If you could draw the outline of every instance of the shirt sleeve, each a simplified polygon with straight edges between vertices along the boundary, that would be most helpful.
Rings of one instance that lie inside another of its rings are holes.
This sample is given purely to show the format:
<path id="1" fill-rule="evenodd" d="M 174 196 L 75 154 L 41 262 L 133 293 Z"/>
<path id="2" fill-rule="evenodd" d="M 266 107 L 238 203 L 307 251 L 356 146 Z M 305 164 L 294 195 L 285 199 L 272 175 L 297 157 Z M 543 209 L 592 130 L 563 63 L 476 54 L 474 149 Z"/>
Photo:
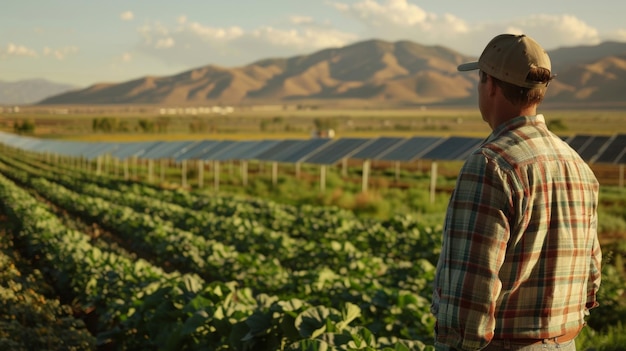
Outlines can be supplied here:
<path id="1" fill-rule="evenodd" d="M 502 285 L 498 275 L 504 260 L 508 240 L 510 236 L 509 215 L 512 211 L 511 192 L 507 184 L 508 176 L 490 159 L 483 154 L 472 154 L 463 166 L 448 207 L 444 229 L 444 236 L 438 270 L 435 283 L 435 292 L 438 297 L 437 320 L 438 328 L 437 341 L 461 350 L 472 350 L 479 349 L 487 345 L 493 337 L 495 326 L 495 316 L 496 301 L 500 293 Z"/>
<path id="2" fill-rule="evenodd" d="M 587 297 L 586 306 L 587 310 L 591 309 L 600 305 L 597 301 L 596 296 L 600 286 L 601 280 L 601 266 L 602 254 L 597 234 L 597 215 L 594 215 L 591 226 L 591 230 L 593 231 L 593 246 L 591 251 L 592 255 L 591 257 L 589 279 L 587 286 Z"/>

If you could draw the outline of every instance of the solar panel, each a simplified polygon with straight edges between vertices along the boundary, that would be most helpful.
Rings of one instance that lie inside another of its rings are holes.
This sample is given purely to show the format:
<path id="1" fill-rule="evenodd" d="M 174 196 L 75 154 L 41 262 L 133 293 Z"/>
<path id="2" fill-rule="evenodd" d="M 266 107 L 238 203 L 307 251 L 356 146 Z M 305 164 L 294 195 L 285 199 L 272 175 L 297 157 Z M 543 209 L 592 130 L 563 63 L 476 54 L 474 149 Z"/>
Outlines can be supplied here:
<path id="1" fill-rule="evenodd" d="M 304 145 L 306 140 L 283 140 L 269 148 L 254 156 L 253 158 L 257 160 L 266 161 L 279 161 L 287 155 L 291 153 L 301 145 Z"/>
<path id="2" fill-rule="evenodd" d="M 608 141 L 603 151 L 599 154 L 597 158 L 592 161 L 599 163 L 624 163 L 624 161 L 620 161 L 620 157 L 626 152 L 626 134 L 618 134 Z"/>
<path id="3" fill-rule="evenodd" d="M 360 138 L 343 138 L 328 144 L 323 148 L 302 158 L 301 162 L 309 163 L 330 165 L 334 164 L 340 160 L 347 157 L 373 141 L 372 139 Z"/>
<path id="4" fill-rule="evenodd" d="M 81 156 L 91 160 L 95 159 L 102 155 L 107 154 L 118 148 L 118 144 L 114 143 L 104 142 L 97 142 L 95 143 L 90 143 L 85 148 L 81 150 Z"/>
<path id="5" fill-rule="evenodd" d="M 183 151 L 175 158 L 177 163 L 183 160 L 196 159 L 201 155 L 207 152 L 218 144 L 220 143 L 220 141 L 214 140 L 203 140 L 191 146 L 187 149 Z"/>
<path id="6" fill-rule="evenodd" d="M 280 140 L 263 140 L 256 144 L 254 147 L 242 152 L 238 155 L 238 159 L 242 160 L 246 160 L 255 159 L 258 154 L 262 153 L 280 143 Z"/>
<path id="7" fill-rule="evenodd" d="M 41 141 L 37 142 L 33 141 L 25 141 L 20 148 L 31 151 L 47 152 L 51 153 L 56 152 L 54 151 L 60 147 L 56 146 L 62 142 L 54 141 Z"/>
<path id="8" fill-rule="evenodd" d="M 32 138 L 28 138 L 23 140 L 17 139 L 13 140 L 13 145 L 20 148 L 31 151 L 36 150 L 39 148 L 45 149 L 46 141 L 36 139 Z"/>
<path id="9" fill-rule="evenodd" d="M 46 145 L 47 149 L 59 154 L 68 156 L 81 157 L 83 156 L 83 150 L 89 148 L 90 144 L 86 142 L 80 142 L 70 141 L 68 142 L 57 142 Z"/>
<path id="10" fill-rule="evenodd" d="M 570 146 L 571 147 L 578 153 L 580 154 L 581 152 L 588 143 L 592 140 L 593 136 L 591 135 L 575 135 L 574 137 L 567 141 Z"/>
<path id="11" fill-rule="evenodd" d="M 413 137 L 403 141 L 394 148 L 380 155 L 378 159 L 386 161 L 410 161 L 419 158 L 420 155 L 426 152 L 444 140 L 444 139 L 437 137 Z"/>
<path id="12" fill-rule="evenodd" d="M 322 138 L 318 139 L 313 139 L 305 140 L 292 146 L 293 147 L 274 161 L 289 163 L 294 163 L 301 162 L 302 159 L 310 154 L 314 153 L 317 150 L 324 147 L 328 144 L 332 143 L 334 141 L 331 139 L 327 139 Z"/>
<path id="13" fill-rule="evenodd" d="M 617 164 L 622 165 L 626 164 L 626 149 L 624 149 L 621 154 L 622 155 L 618 157 L 616 161 Z"/>
<path id="14" fill-rule="evenodd" d="M 29 137 L 20 136 L 8 133 L 0 132 L 0 140 L 6 145 L 16 148 L 22 148 L 26 150 L 31 150 L 28 148 L 28 144 L 37 143 L 41 142 L 41 140 L 35 138 Z"/>
<path id="15" fill-rule="evenodd" d="M 213 160 L 239 160 L 246 159 L 245 155 L 252 153 L 253 154 L 262 150 L 269 145 L 267 141 L 239 141 L 234 143 L 231 147 L 226 148 L 217 153 L 213 154 Z"/>
<path id="16" fill-rule="evenodd" d="M 456 160 L 464 160 L 468 158 L 470 154 L 474 152 L 484 141 L 486 139 L 480 138 L 474 138 L 473 141 L 468 142 L 466 146 L 466 151 L 461 153 L 457 156 Z"/>
<path id="17" fill-rule="evenodd" d="M 215 160 L 221 160 L 217 156 L 222 152 L 230 147 L 234 147 L 237 143 L 236 141 L 228 140 L 224 140 L 219 142 L 215 145 L 206 151 L 200 154 L 198 154 L 196 158 L 200 160 L 210 161 Z"/>
<path id="18" fill-rule="evenodd" d="M 462 160 L 480 144 L 484 140 L 479 138 L 459 137 L 449 137 L 424 154 L 419 156 L 422 158 L 432 160 Z"/>
<path id="19" fill-rule="evenodd" d="M 161 142 L 156 141 L 154 142 L 136 142 L 120 143 L 118 148 L 112 151 L 111 155 L 119 159 L 124 159 L 132 157 L 139 157 L 150 150 L 153 147 L 161 143 Z"/>
<path id="20" fill-rule="evenodd" d="M 32 152 L 51 153 L 93 159 L 108 153 L 117 158 L 123 159 L 133 156 L 152 159 L 174 158 L 178 161 L 187 159 L 226 160 L 234 159 L 245 160 L 252 159 L 290 163 L 301 162 L 324 164 L 333 164 L 344 158 L 359 159 L 373 159 L 391 161 L 409 161 L 420 158 L 435 160 L 463 160 L 483 141 L 479 138 L 455 137 L 446 138 L 432 137 L 415 137 L 409 138 L 383 137 L 372 139 L 361 138 L 284 140 L 234 141 L 205 140 L 201 141 L 164 141 L 117 143 L 109 142 L 86 142 L 47 140 L 0 132 L 0 143 Z M 615 164 L 626 164 L 626 133 L 613 136 L 576 135 L 571 137 L 561 137 L 588 162 Z"/>
<path id="21" fill-rule="evenodd" d="M 580 149 L 579 153 L 582 158 L 586 161 L 590 161 L 594 156 L 596 156 L 609 139 L 609 136 L 593 136 L 590 140 L 584 147 Z"/>
<path id="22" fill-rule="evenodd" d="M 148 159 L 166 159 L 175 158 L 181 151 L 187 147 L 196 143 L 196 141 L 170 141 L 166 142 L 162 142 L 152 148 L 141 156 L 141 158 Z"/>
<path id="23" fill-rule="evenodd" d="M 349 157 L 352 159 L 376 159 L 383 154 L 390 151 L 395 147 L 399 145 L 407 139 L 404 138 L 380 137 L 361 149 Z"/>

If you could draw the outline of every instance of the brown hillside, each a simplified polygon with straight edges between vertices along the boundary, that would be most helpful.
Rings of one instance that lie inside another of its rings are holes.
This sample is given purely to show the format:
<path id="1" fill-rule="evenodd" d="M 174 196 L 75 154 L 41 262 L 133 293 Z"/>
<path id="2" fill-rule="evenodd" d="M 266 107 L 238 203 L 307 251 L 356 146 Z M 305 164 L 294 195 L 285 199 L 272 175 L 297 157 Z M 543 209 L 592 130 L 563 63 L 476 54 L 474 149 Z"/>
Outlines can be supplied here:
<path id="1" fill-rule="evenodd" d="M 477 75 L 456 72 L 458 64 L 474 59 L 441 46 L 425 46 L 408 41 L 389 42 L 380 40 L 368 40 L 343 47 L 322 50 L 308 55 L 260 60 L 245 66 L 229 68 L 209 65 L 170 76 L 160 77 L 149 76 L 117 84 L 96 84 L 85 89 L 72 91 L 45 99 L 39 104 L 154 104 L 171 105 L 280 103 L 287 101 L 312 99 L 320 100 L 357 99 L 380 100 L 389 102 L 438 103 L 469 101 L 476 96 Z M 622 101 L 626 83 L 626 44 L 609 43 L 593 47 L 568 48 L 555 51 L 554 67 L 558 77 L 547 92 L 549 101 L 611 102 Z M 582 60 L 576 61 L 574 54 L 579 55 Z"/>
<path id="2" fill-rule="evenodd" d="M 559 97 L 565 100 L 599 102 L 622 101 L 626 87 L 626 56 L 619 57 L 613 56 L 609 56 L 587 64 L 574 65 L 562 71 L 557 77 L 557 81 L 565 87 Z"/>

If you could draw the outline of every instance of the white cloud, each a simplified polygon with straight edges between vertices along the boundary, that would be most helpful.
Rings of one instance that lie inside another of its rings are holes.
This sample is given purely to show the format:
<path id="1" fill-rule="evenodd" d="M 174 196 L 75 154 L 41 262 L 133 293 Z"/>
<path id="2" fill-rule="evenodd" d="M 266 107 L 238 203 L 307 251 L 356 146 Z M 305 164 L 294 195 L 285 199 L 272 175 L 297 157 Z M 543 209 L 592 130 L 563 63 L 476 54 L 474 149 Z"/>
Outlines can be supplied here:
<path id="1" fill-rule="evenodd" d="M 134 19 L 134 13 L 131 11 L 126 11 L 120 14 L 120 18 L 124 21 L 130 21 Z"/>
<path id="2" fill-rule="evenodd" d="M 38 56 L 35 50 L 29 48 L 25 46 L 12 43 L 8 43 L 5 50 L 0 49 L 0 57 L 4 58 L 13 57 L 36 57 Z"/>
<path id="3" fill-rule="evenodd" d="M 171 28 L 158 23 L 147 24 L 140 28 L 139 32 L 143 39 L 139 46 L 139 50 L 174 65 L 197 66 L 212 64 L 231 66 L 246 64 L 262 58 L 273 57 L 283 57 L 301 54 L 307 54 L 316 50 L 345 45 L 359 38 L 355 35 L 330 28 L 316 25 L 311 17 L 300 16 L 290 17 L 290 25 L 286 28 L 269 26 L 265 26 L 250 30 L 245 30 L 239 26 L 221 27 L 215 27 L 187 20 L 179 21 L 176 27 Z"/>
<path id="4" fill-rule="evenodd" d="M 73 46 L 68 46 L 64 47 L 55 49 L 47 47 L 43 47 L 43 56 L 48 57 L 52 57 L 58 60 L 63 60 L 69 55 L 75 54 L 79 51 L 77 47 Z"/>
<path id="5" fill-rule="evenodd" d="M 153 46 L 156 41 L 159 38 L 167 37 L 169 35 L 169 31 L 167 27 L 159 22 L 149 24 L 145 24 L 138 28 L 138 32 L 143 39 L 143 41 L 141 45 L 146 46 Z"/>
<path id="6" fill-rule="evenodd" d="M 500 33 L 524 33 L 531 36 L 548 49 L 564 46 L 598 44 L 602 39 L 598 30 L 573 15 L 557 15 L 537 14 L 520 18 L 471 23 L 452 13 L 435 13 L 429 12 L 405 0 L 363 0 L 350 4 L 339 2 L 329 4 L 341 13 L 361 23 L 363 27 L 362 37 L 367 38 L 373 37 L 392 41 L 406 39 L 425 45 L 442 45 L 469 55 L 479 55 L 486 44 L 491 38 Z M 618 31 L 611 34 L 614 39 L 624 38 L 624 33 Z"/>
<path id="7" fill-rule="evenodd" d="M 626 29 L 620 29 L 604 34 L 603 36 L 603 40 L 617 41 L 622 42 L 626 42 Z"/>
<path id="8" fill-rule="evenodd" d="M 286 57 L 310 53 L 327 48 L 344 46 L 360 40 L 375 38 L 391 41 L 409 40 L 425 45 L 441 45 L 468 55 L 478 56 L 488 41 L 496 35 L 502 33 L 524 33 L 533 37 L 547 49 L 568 45 L 595 44 L 604 39 L 597 30 L 573 15 L 553 15 L 539 14 L 512 19 L 496 19 L 486 22 L 471 22 L 460 17 L 462 13 L 437 13 L 426 10 L 407 0 L 359 0 L 352 2 L 341 0 L 329 0 L 328 4 L 338 12 L 360 24 L 361 28 L 351 32 L 340 30 L 327 20 L 322 23 L 312 16 L 296 14 L 277 19 L 276 23 L 247 30 L 237 25 L 219 27 L 191 20 L 184 14 L 175 19 L 174 25 L 157 22 L 147 22 L 137 30 L 141 37 L 137 47 L 138 52 L 177 67 L 195 67 L 210 64 L 236 66 L 271 57 Z M 626 40 L 626 31 L 616 31 L 610 35 L 617 40 Z"/>
<path id="9" fill-rule="evenodd" d="M 360 22 L 364 28 L 363 37 L 374 38 L 393 41 L 398 40 L 411 40 L 425 45 L 440 44 L 445 45 L 465 35 L 471 31 L 470 26 L 466 21 L 450 13 L 439 14 L 428 12 L 416 5 L 410 3 L 406 0 L 364 0 L 359 2 L 348 4 L 337 2 L 329 4 L 334 8 L 348 17 Z"/>
<path id="10" fill-rule="evenodd" d="M 230 40 L 235 39 L 243 35 L 244 31 L 240 27 L 234 26 L 226 28 L 219 28 L 207 26 L 201 24 L 196 22 L 192 22 L 183 27 L 180 27 L 176 32 L 180 34 L 188 34 L 196 36 L 200 39 L 205 40 Z"/>
<path id="11" fill-rule="evenodd" d="M 69 46 L 58 48 L 52 48 L 45 46 L 41 51 L 41 53 L 22 45 L 17 45 L 13 43 L 9 43 L 4 50 L 0 49 L 0 58 L 17 57 L 28 57 L 37 58 L 46 57 L 53 58 L 59 60 L 63 60 L 69 56 L 74 54 L 79 51 L 78 47 L 74 46 Z"/>
<path id="12" fill-rule="evenodd" d="M 131 62 L 132 60 L 132 54 L 128 53 L 124 53 L 123 55 L 122 53 L 121 61 L 124 62 Z"/>
<path id="13" fill-rule="evenodd" d="M 289 18 L 289 21 L 293 24 L 299 25 L 300 24 L 309 24 L 314 22 L 314 20 L 312 17 L 308 16 L 300 16 L 294 15 Z"/>
<path id="14" fill-rule="evenodd" d="M 166 37 L 168 38 L 162 38 L 157 40 L 154 46 L 154 48 L 159 49 L 163 49 L 172 48 L 174 45 L 174 39 L 170 37 Z"/>
<path id="15" fill-rule="evenodd" d="M 512 26 L 505 29 L 505 31 L 520 34 L 524 33 L 534 37 L 538 41 L 545 47 L 551 48 L 584 44 L 598 44 L 601 40 L 598 30 L 590 26 L 583 21 L 572 15 L 553 15 L 537 14 L 529 17 L 511 21 Z"/>
<path id="16" fill-rule="evenodd" d="M 411 26 L 416 24 L 425 22 L 430 15 L 416 5 L 409 4 L 406 0 L 387 0 L 384 5 L 373 0 L 364 0 L 364 1 L 344 6 L 342 5 L 336 6 L 337 9 L 344 12 L 357 19 L 362 21 L 370 26 L 380 28 L 387 24 L 391 24 L 395 26 Z"/>
<path id="17" fill-rule="evenodd" d="M 342 46 L 348 42 L 357 38 L 353 35 L 331 30 L 323 30 L 307 29 L 299 30 L 295 29 L 283 30 L 270 27 L 263 27 L 250 32 L 248 36 L 263 43 L 279 47 L 293 48 L 303 50 L 312 49 L 310 50 Z"/>

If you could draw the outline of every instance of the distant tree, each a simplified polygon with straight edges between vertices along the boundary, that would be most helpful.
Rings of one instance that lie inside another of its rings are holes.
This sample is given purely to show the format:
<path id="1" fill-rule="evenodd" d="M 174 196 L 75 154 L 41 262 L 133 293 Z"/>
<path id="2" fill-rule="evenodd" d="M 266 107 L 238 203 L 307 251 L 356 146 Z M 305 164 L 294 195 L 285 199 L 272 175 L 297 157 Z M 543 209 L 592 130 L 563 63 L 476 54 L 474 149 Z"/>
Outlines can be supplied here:
<path id="1" fill-rule="evenodd" d="M 161 116 L 163 117 L 158 117 L 155 123 L 156 131 L 163 133 L 167 132 L 171 121 L 171 117 L 167 116 Z"/>
<path id="2" fill-rule="evenodd" d="M 120 130 L 120 126 L 121 124 L 118 118 L 108 117 L 104 117 L 102 118 L 97 118 L 92 121 L 92 130 L 95 132 L 101 131 L 107 133 L 115 132 Z"/>
<path id="3" fill-rule="evenodd" d="M 128 121 L 120 121 L 118 125 L 118 131 L 123 132 L 129 132 L 131 129 Z"/>
<path id="4" fill-rule="evenodd" d="M 190 122 L 189 127 L 190 132 L 195 133 L 203 133 L 208 131 L 209 127 L 209 125 L 206 120 L 205 120 L 201 118 L 195 118 Z"/>
<path id="5" fill-rule="evenodd" d="M 138 126 L 141 131 L 145 133 L 149 133 L 154 132 L 155 128 L 155 126 L 154 122 L 146 119 L 140 119 L 138 122 Z"/>
<path id="6" fill-rule="evenodd" d="M 330 118 L 315 118 L 313 122 L 315 126 L 316 130 L 321 131 L 321 130 L 325 130 L 336 129 L 339 123 L 336 119 Z"/>
<path id="7" fill-rule="evenodd" d="M 15 122 L 14 127 L 14 131 L 18 134 L 33 134 L 35 131 L 36 126 L 34 120 L 30 119 L 29 120 L 17 121 Z"/>
<path id="8" fill-rule="evenodd" d="M 263 131 L 267 131 L 270 124 L 270 121 L 263 119 L 260 123 L 260 130 Z"/>

